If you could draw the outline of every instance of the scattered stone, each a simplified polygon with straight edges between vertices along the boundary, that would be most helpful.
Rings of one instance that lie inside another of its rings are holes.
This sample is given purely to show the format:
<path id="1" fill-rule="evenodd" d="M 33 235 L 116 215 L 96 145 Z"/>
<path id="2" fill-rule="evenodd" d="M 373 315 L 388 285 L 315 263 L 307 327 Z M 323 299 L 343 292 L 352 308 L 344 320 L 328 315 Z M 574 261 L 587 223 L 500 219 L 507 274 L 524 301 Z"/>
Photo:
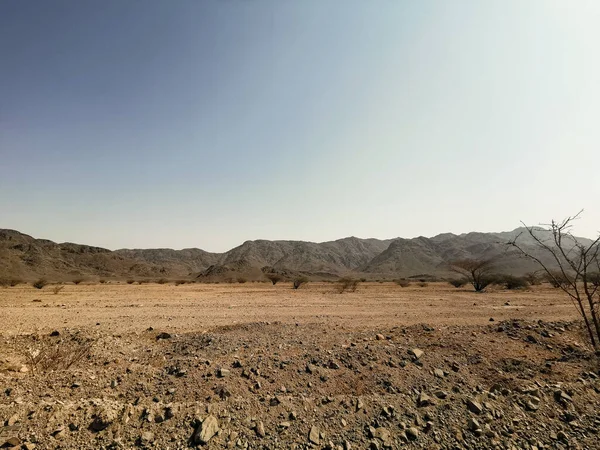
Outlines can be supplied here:
<path id="1" fill-rule="evenodd" d="M 2 446 L 3 448 L 6 447 L 17 447 L 21 445 L 21 440 L 17 437 L 12 437 L 8 439 L 7 439 Z"/>
<path id="2" fill-rule="evenodd" d="M 382 334 L 377 334 L 376 337 L 377 340 L 385 340 L 385 336 Z"/>
<path id="3" fill-rule="evenodd" d="M 448 394 L 446 391 L 442 390 L 436 390 L 434 393 L 435 396 L 440 399 L 444 399 L 447 398 Z"/>
<path id="4" fill-rule="evenodd" d="M 409 350 L 409 354 L 411 354 L 417 360 L 421 358 L 424 353 L 423 351 L 417 348 L 412 348 L 414 349 Z"/>
<path id="5" fill-rule="evenodd" d="M 473 432 L 476 432 L 477 430 L 481 431 L 481 427 L 478 421 L 474 418 L 469 418 L 468 423 L 468 429 Z"/>
<path id="6" fill-rule="evenodd" d="M 229 376 L 231 372 L 228 369 L 224 368 L 219 368 L 217 372 L 217 376 L 220 378 L 224 378 Z"/>
<path id="7" fill-rule="evenodd" d="M 147 446 L 153 442 L 155 438 L 153 433 L 149 431 L 144 431 L 141 435 L 139 439 L 140 444 L 143 446 Z"/>
<path id="8" fill-rule="evenodd" d="M 364 405 L 361 399 L 357 397 L 355 407 L 355 411 L 357 412 L 363 409 L 364 407 Z"/>
<path id="9" fill-rule="evenodd" d="M 156 336 L 156 340 L 166 339 L 170 339 L 172 337 L 170 333 L 165 332 L 161 332 Z"/>
<path id="10" fill-rule="evenodd" d="M 219 430 L 219 424 L 217 418 L 211 415 L 208 415 L 197 428 L 195 432 L 193 437 L 194 443 L 199 444 L 205 444 L 209 442 Z"/>
<path id="11" fill-rule="evenodd" d="M 9 427 L 14 426 L 18 421 L 19 423 L 19 418 L 18 414 L 15 414 L 9 418 L 7 422 L 7 424 Z"/>
<path id="12" fill-rule="evenodd" d="M 405 430 L 406 437 L 410 440 L 413 441 L 418 439 L 420 433 L 418 429 L 414 427 L 411 427 Z"/>
<path id="13" fill-rule="evenodd" d="M 60 336 L 60 332 L 57 330 L 55 330 L 50 333 L 51 338 L 52 337 L 55 337 Z"/>
<path id="14" fill-rule="evenodd" d="M 554 396 L 555 400 L 561 403 L 573 402 L 572 401 L 572 399 L 568 394 L 561 390 L 558 390 L 554 392 Z"/>
<path id="15" fill-rule="evenodd" d="M 483 411 L 482 405 L 480 403 L 473 399 L 468 399 L 467 402 L 467 406 L 468 410 L 472 412 L 472 413 L 479 414 Z"/>
<path id="16" fill-rule="evenodd" d="M 265 437 L 266 433 L 265 434 L 265 429 L 264 425 L 262 421 L 258 421 L 260 422 L 257 422 L 255 428 L 256 435 L 262 438 Z"/>
<path id="17" fill-rule="evenodd" d="M 383 427 L 375 428 L 375 429 L 371 427 L 370 430 L 371 437 L 380 440 L 383 444 L 384 447 L 388 448 L 392 446 L 392 441 L 391 434 L 389 430 Z"/>
<path id="18" fill-rule="evenodd" d="M 118 415 L 117 411 L 113 408 L 106 405 L 99 408 L 96 412 L 94 419 L 90 427 L 94 431 L 98 432 L 107 428 L 117 419 Z"/>
<path id="19" fill-rule="evenodd" d="M 434 371 L 434 375 L 439 378 L 444 378 L 445 375 L 443 370 L 439 369 L 435 369 Z"/>
<path id="20" fill-rule="evenodd" d="M 422 392 L 421 392 L 418 398 L 418 406 L 420 407 L 424 407 L 433 405 L 434 403 L 433 399 L 427 395 Z"/>
<path id="21" fill-rule="evenodd" d="M 319 429 L 315 426 L 313 425 L 310 430 L 308 438 L 310 442 L 316 445 L 319 445 L 320 441 L 320 433 Z"/>

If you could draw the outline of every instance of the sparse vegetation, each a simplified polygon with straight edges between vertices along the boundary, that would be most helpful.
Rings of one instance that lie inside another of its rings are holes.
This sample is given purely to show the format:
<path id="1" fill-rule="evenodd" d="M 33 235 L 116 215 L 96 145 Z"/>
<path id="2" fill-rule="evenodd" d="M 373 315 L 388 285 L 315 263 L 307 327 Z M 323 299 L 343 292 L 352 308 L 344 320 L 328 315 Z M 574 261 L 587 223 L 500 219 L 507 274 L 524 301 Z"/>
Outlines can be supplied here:
<path id="1" fill-rule="evenodd" d="M 161 285 L 169 283 L 167 282 L 169 281 L 165 278 L 161 278 L 156 281 L 156 283 Z"/>
<path id="2" fill-rule="evenodd" d="M 600 287 L 600 272 L 595 272 L 588 275 L 589 281 L 593 286 L 597 288 Z"/>
<path id="3" fill-rule="evenodd" d="M 400 286 L 402 287 L 406 287 L 410 286 L 411 282 L 407 280 L 403 279 L 397 279 L 399 280 L 395 280 L 395 283 Z"/>
<path id="4" fill-rule="evenodd" d="M 448 283 L 456 288 L 460 288 L 465 286 L 468 282 L 469 281 L 465 278 L 454 278 L 456 279 L 452 279 L 448 280 Z"/>
<path id="5" fill-rule="evenodd" d="M 569 284 L 569 276 L 567 273 L 563 273 L 559 271 L 551 271 L 548 273 L 544 274 L 544 280 L 549 283 L 555 288 L 560 288 Z"/>
<path id="6" fill-rule="evenodd" d="M 9 280 L 10 287 L 14 287 L 21 284 L 24 284 L 24 281 L 17 279 L 13 279 Z"/>
<path id="7" fill-rule="evenodd" d="M 299 277 L 293 280 L 293 289 L 298 289 L 302 286 L 308 283 L 308 278 L 304 277 Z"/>
<path id="8" fill-rule="evenodd" d="M 132 284 L 136 281 L 132 279 L 128 279 L 126 282 L 131 285 Z"/>
<path id="9" fill-rule="evenodd" d="M 46 279 L 42 278 L 40 279 L 39 279 L 33 283 L 32 284 L 33 287 L 37 289 L 41 289 L 47 285 L 48 283 Z"/>
<path id="10" fill-rule="evenodd" d="M 359 280 L 349 277 L 344 277 L 339 279 L 337 283 L 339 292 L 342 293 L 346 291 L 353 292 L 355 292 L 359 283 Z"/>
<path id="11" fill-rule="evenodd" d="M 282 277 L 278 274 L 274 273 L 268 273 L 264 275 L 268 280 L 272 282 L 273 286 L 277 284 L 277 282 L 281 281 Z"/>
<path id="12" fill-rule="evenodd" d="M 493 261 L 490 259 L 464 259 L 452 262 L 450 266 L 452 270 L 458 273 L 467 279 L 470 284 L 472 284 L 476 292 L 483 292 L 485 288 L 496 281 L 492 273 L 493 269 Z"/>
<path id="13" fill-rule="evenodd" d="M 93 341 L 89 340 L 82 342 L 61 340 L 59 343 L 46 342 L 38 345 L 37 347 L 28 349 L 25 356 L 32 372 L 33 373 L 49 371 L 66 370 L 89 355 L 93 345 Z"/>
<path id="14" fill-rule="evenodd" d="M 178 285 L 186 284 L 187 282 L 187 280 L 179 279 L 181 280 L 176 280 L 175 282 L 175 286 L 180 286 Z"/>
<path id="15" fill-rule="evenodd" d="M 57 285 L 53 287 L 53 294 L 57 295 L 60 291 L 64 289 L 64 285 Z"/>
<path id="16" fill-rule="evenodd" d="M 108 281 L 104 279 L 100 279 L 99 282 L 100 284 L 104 284 Z"/>
<path id="17" fill-rule="evenodd" d="M 529 272 L 524 275 L 524 278 L 528 284 L 532 286 L 536 285 L 540 285 L 542 281 L 540 277 L 540 275 L 539 271 L 534 271 L 536 272 Z"/>
<path id="18" fill-rule="evenodd" d="M 525 226 L 525 233 L 535 241 L 538 250 L 550 258 L 559 270 L 553 270 L 539 257 L 533 254 L 518 242 L 520 235 L 507 244 L 520 251 L 522 255 L 536 262 L 544 271 L 551 283 L 564 291 L 573 302 L 582 317 L 592 345 L 595 351 L 600 354 L 600 303 L 599 286 L 594 283 L 598 280 L 594 274 L 600 271 L 600 235 L 594 240 L 588 243 L 580 242 L 571 232 L 572 222 L 578 219 L 582 211 L 577 214 L 558 222 L 553 220 L 547 225 L 547 229 Z"/>
<path id="19" fill-rule="evenodd" d="M 498 277 L 498 282 L 502 285 L 509 290 L 524 289 L 528 287 L 528 283 L 525 278 L 511 275 L 503 275 Z"/>
<path id="20" fill-rule="evenodd" d="M 85 281 L 85 279 L 83 278 L 76 278 L 71 281 L 76 285 L 78 285 Z"/>
<path id="21" fill-rule="evenodd" d="M 420 281 L 418 285 L 423 288 L 427 287 L 428 285 L 428 283 L 424 281 Z"/>
<path id="22" fill-rule="evenodd" d="M 237 280 L 238 283 L 242 284 L 247 282 L 247 279 L 243 277 L 238 277 Z"/>

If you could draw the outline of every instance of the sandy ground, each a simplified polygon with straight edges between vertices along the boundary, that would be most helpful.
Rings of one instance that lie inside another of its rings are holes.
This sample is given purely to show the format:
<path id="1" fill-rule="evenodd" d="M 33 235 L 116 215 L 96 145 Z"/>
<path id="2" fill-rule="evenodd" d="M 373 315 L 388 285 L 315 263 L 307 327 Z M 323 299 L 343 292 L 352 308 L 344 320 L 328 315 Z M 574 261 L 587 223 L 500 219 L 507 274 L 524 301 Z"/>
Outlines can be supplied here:
<path id="1" fill-rule="evenodd" d="M 50 285 L 39 291 L 27 285 L 0 290 L 0 310 L 4 333 L 14 333 L 44 331 L 60 327 L 80 327 L 97 326 L 109 331 L 140 331 L 150 327 L 180 331 L 199 331 L 215 326 L 265 321 L 291 323 L 330 323 L 357 328 L 366 328 L 423 323 L 439 326 L 446 325 L 484 325 L 492 318 L 497 321 L 517 318 L 548 321 L 577 319 L 576 312 L 567 297 L 559 291 L 545 286 L 525 291 L 492 290 L 484 294 L 478 294 L 467 288 L 456 289 L 444 283 L 430 283 L 427 287 L 411 286 L 404 288 L 392 283 L 362 283 L 354 293 L 340 294 L 332 283 L 312 283 L 294 291 L 289 283 L 280 283 L 275 286 L 265 283 L 160 285 L 156 284 L 130 285 L 124 284 L 67 285 L 55 296 Z"/>
<path id="2" fill-rule="evenodd" d="M 249 449 L 274 450 L 422 449 L 433 450 L 484 449 L 488 450 L 600 449 L 600 364 L 589 347 L 573 306 L 558 290 L 543 286 L 524 291 L 494 290 L 481 294 L 440 283 L 403 288 L 391 283 L 362 283 L 356 292 L 339 294 L 334 284 L 314 283 L 294 291 L 289 284 L 248 283 L 244 284 L 128 285 L 124 284 L 67 285 L 56 295 L 50 285 L 39 291 L 27 285 L 0 290 L 0 447 L 31 450 L 56 449 Z"/>

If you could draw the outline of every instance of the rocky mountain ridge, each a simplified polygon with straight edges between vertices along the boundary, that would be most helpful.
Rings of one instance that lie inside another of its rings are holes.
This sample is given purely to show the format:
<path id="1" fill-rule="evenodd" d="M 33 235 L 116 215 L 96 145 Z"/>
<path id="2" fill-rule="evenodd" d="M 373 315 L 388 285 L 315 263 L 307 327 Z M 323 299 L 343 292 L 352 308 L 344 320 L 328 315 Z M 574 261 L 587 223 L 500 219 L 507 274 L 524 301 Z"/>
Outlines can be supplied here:
<path id="1" fill-rule="evenodd" d="M 248 275 L 260 278 L 263 272 L 294 273 L 331 277 L 353 274 L 391 278 L 425 274 L 443 276 L 449 274 L 449 264 L 452 260 L 467 258 L 495 258 L 498 272 L 520 274 L 536 269 L 534 264 L 511 251 L 505 243 L 523 231 L 522 227 L 510 232 L 492 233 L 440 234 L 431 238 L 421 237 L 409 239 L 399 238 L 382 240 L 351 237 L 321 243 L 279 240 L 275 241 L 263 240 L 248 241 L 224 253 L 212 253 L 196 248 L 176 250 L 166 248 L 154 249 L 122 249 L 114 251 L 102 248 L 72 243 L 57 243 L 44 239 L 37 239 L 14 230 L 0 229 L 0 277 L 18 277 L 25 279 L 43 276 L 59 279 L 74 277 L 199 277 Z M 536 253 L 534 242 L 525 235 L 520 238 L 523 246 Z"/>

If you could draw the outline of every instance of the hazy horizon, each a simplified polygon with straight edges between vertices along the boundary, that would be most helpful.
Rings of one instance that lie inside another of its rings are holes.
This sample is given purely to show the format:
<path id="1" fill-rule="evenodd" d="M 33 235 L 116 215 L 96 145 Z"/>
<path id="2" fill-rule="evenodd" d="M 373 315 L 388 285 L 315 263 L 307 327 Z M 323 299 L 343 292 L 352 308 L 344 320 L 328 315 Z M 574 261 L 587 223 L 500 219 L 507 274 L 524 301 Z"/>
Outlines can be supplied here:
<path id="1" fill-rule="evenodd" d="M 177 247 L 168 246 L 156 247 L 114 247 L 116 248 L 103 247 L 112 251 L 123 250 L 167 249 L 176 250 L 198 249 L 213 253 L 224 253 L 243 244 L 248 241 L 259 241 L 264 240 L 278 242 L 276 241 L 295 242 L 309 242 L 318 244 L 352 238 L 364 240 L 374 239 L 382 241 L 400 239 L 413 239 L 423 237 L 430 239 L 445 234 L 453 234 L 457 236 L 473 233 L 483 233 L 494 234 L 509 233 L 523 227 L 523 225 L 512 230 L 494 231 L 485 231 L 473 230 L 455 233 L 449 232 L 443 232 L 428 236 L 420 235 L 412 236 L 370 237 L 356 236 L 342 236 L 335 239 L 321 241 L 317 241 L 293 239 L 272 239 L 259 237 L 251 239 L 247 239 L 228 248 L 220 250 L 213 250 L 204 248 L 199 246 Z M 21 230 L 7 229 L 31 236 L 36 239 L 43 239 L 52 241 L 58 244 L 70 243 L 74 244 L 85 245 L 96 247 L 102 247 L 88 242 L 78 242 L 70 240 L 64 241 L 59 241 L 43 236 L 36 236 Z M 588 236 L 576 236 L 580 238 L 591 238 Z"/>
<path id="2" fill-rule="evenodd" d="M 593 238 L 600 230 L 600 184 L 597 180 L 600 142 L 600 61 L 594 57 L 600 37 L 600 3 L 591 0 L 572 3 L 555 1 L 371 2 L 348 0 L 288 2 L 266 1 L 130 1 L 0 1 L 0 226 L 37 237 L 109 248 L 198 248 L 219 253 L 253 239 L 329 241 L 349 236 L 367 236 L 380 239 L 513 230 L 524 222 L 532 226 L 585 211 L 573 233 Z"/>

